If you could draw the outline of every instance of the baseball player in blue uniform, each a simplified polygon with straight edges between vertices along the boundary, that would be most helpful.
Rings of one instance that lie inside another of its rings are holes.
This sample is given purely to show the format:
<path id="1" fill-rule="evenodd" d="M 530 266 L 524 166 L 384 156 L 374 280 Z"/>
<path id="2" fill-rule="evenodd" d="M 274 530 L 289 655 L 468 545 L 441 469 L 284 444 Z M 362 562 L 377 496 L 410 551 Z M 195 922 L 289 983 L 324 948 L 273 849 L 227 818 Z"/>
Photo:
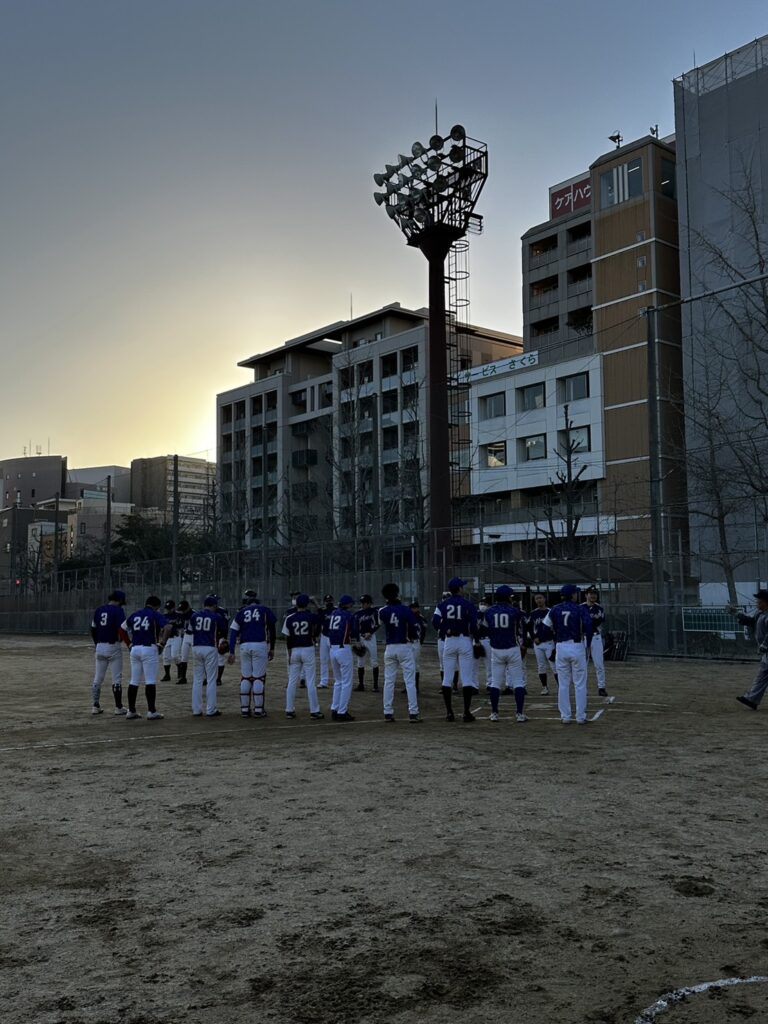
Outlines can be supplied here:
<path id="1" fill-rule="evenodd" d="M 165 641 L 170 631 L 165 618 L 160 612 L 161 599 L 151 594 L 146 600 L 144 607 L 129 615 L 123 624 L 123 628 L 130 640 L 131 677 L 128 689 L 128 711 L 125 717 L 130 720 L 141 718 L 141 714 L 136 711 L 136 701 L 140 684 L 144 683 L 148 711 L 147 720 L 157 720 L 165 717 L 156 710 L 156 696 L 159 662 L 159 648 Z"/>
<path id="2" fill-rule="evenodd" d="M 193 683 L 192 688 L 192 714 L 196 717 L 203 716 L 203 682 L 207 682 L 206 709 L 206 717 L 218 717 L 221 713 L 217 705 L 218 642 L 227 636 L 227 618 L 218 612 L 218 600 L 215 595 L 210 595 L 204 599 L 202 610 L 192 612 L 187 629 L 192 638 Z"/>
<path id="3" fill-rule="evenodd" d="M 170 599 L 165 602 L 163 613 L 171 630 L 162 652 L 162 663 L 164 671 L 160 681 L 165 682 L 171 681 L 170 669 L 172 664 L 178 666 L 180 660 L 182 640 L 180 632 L 180 616 L 176 609 L 176 602 Z"/>
<path id="4" fill-rule="evenodd" d="M 401 670 L 407 693 L 408 703 L 409 721 L 413 723 L 420 722 L 413 641 L 418 641 L 418 627 L 413 612 L 401 602 L 398 585 L 389 582 L 382 589 L 382 595 L 388 603 L 379 611 L 379 617 L 384 628 L 385 640 L 384 665 L 384 693 L 383 697 L 385 721 L 394 722 L 394 698 L 398 668 Z"/>
<path id="5" fill-rule="evenodd" d="M 427 625 L 422 614 L 421 607 L 418 601 L 414 600 L 409 606 L 414 615 L 416 623 L 417 637 L 413 642 L 414 655 L 416 667 L 415 678 L 416 688 L 418 693 L 420 686 L 420 660 L 422 648 L 427 634 Z"/>
<path id="6" fill-rule="evenodd" d="M 736 698 L 738 702 L 754 711 L 757 711 L 768 687 L 768 590 L 761 589 L 753 595 L 756 601 L 756 611 L 754 615 L 743 614 L 737 607 L 729 605 L 728 610 L 737 616 L 739 624 L 748 628 L 751 632 L 757 645 L 760 656 L 759 670 L 749 690 Z"/>
<path id="7" fill-rule="evenodd" d="M 331 708 L 331 720 L 336 721 L 353 721 L 354 717 L 349 712 L 353 681 L 353 658 L 352 645 L 357 639 L 354 615 L 350 610 L 355 601 L 350 595 L 342 595 L 339 600 L 339 606 L 331 611 L 326 617 L 330 652 L 330 659 L 334 680 Z"/>
<path id="8" fill-rule="evenodd" d="M 318 616 L 309 610 L 310 599 L 309 595 L 300 593 L 294 596 L 294 609 L 286 616 L 281 632 L 285 636 L 288 655 L 288 683 L 286 693 L 286 716 L 292 719 L 296 717 L 295 703 L 297 688 L 301 679 L 305 680 L 310 712 L 310 717 L 315 720 L 323 719 L 318 697 L 316 683 L 315 640 L 318 629 Z"/>
<path id="9" fill-rule="evenodd" d="M 543 620 L 544 625 L 552 629 L 555 643 L 555 665 L 558 678 L 558 704 L 562 722 L 566 725 L 572 721 L 570 687 L 574 685 L 577 723 L 585 724 L 587 720 L 587 671 L 586 648 L 592 636 L 592 620 L 585 606 L 577 602 L 578 590 L 576 586 L 568 584 L 561 588 L 562 601 L 549 611 Z"/>
<path id="10" fill-rule="evenodd" d="M 268 662 L 273 661 L 276 636 L 276 618 L 272 610 L 259 602 L 257 593 L 249 588 L 243 595 L 244 604 L 235 615 L 230 625 L 229 636 L 229 664 L 234 663 L 236 645 L 239 638 L 241 667 L 240 696 L 241 714 L 245 717 L 251 716 L 251 701 L 253 717 L 265 717 L 265 690 Z"/>
<path id="11" fill-rule="evenodd" d="M 433 615 L 432 624 L 444 642 L 443 653 L 442 693 L 446 710 L 446 721 L 454 722 L 455 718 L 452 707 L 452 681 L 457 670 L 463 690 L 464 722 L 473 722 L 476 718 L 471 712 L 471 702 L 477 691 L 474 682 L 474 671 L 473 640 L 479 638 L 476 607 L 461 594 L 467 581 L 454 577 L 448 583 L 449 597 L 439 603 Z"/>
<path id="12" fill-rule="evenodd" d="M 127 710 L 122 704 L 122 641 L 127 638 L 122 628 L 125 620 L 124 605 L 127 597 L 122 590 L 116 590 L 108 595 L 108 603 L 99 607 L 94 611 L 91 622 L 90 631 L 95 647 L 95 671 L 92 686 L 92 714 L 97 715 L 103 712 L 100 703 L 101 688 L 109 668 L 111 673 L 112 691 L 115 704 L 115 715 L 120 716 L 126 715 Z"/>
<path id="13" fill-rule="evenodd" d="M 379 671 L 376 633 L 379 628 L 379 615 L 377 610 L 373 605 L 373 600 L 370 595 L 366 594 L 360 598 L 361 608 L 355 614 L 357 634 L 359 638 L 357 645 L 365 648 L 365 654 L 357 656 L 356 661 L 358 681 L 357 691 L 365 691 L 364 683 L 366 662 L 370 663 L 372 671 L 373 691 L 378 692 Z"/>
<path id="14" fill-rule="evenodd" d="M 193 610 L 187 600 L 181 600 L 177 606 L 178 627 L 181 641 L 176 683 L 180 685 L 187 683 L 187 670 L 192 648 L 192 636 L 187 630 Z"/>
<path id="15" fill-rule="evenodd" d="M 513 689 L 516 703 L 516 721 L 522 723 L 529 721 L 524 713 L 525 685 L 522 669 L 522 652 L 525 634 L 525 614 L 511 604 L 512 588 L 502 584 L 496 591 L 494 604 L 484 614 L 486 629 L 491 648 L 491 664 L 492 672 L 490 692 L 491 710 L 490 721 L 499 721 L 499 698 L 502 690 Z"/>
<path id="16" fill-rule="evenodd" d="M 319 648 L 320 660 L 320 680 L 317 688 L 328 688 L 330 675 L 330 652 L 329 629 L 329 619 L 335 608 L 335 603 L 332 595 L 325 595 L 323 599 L 324 607 L 319 611 L 320 623 Z"/>
<path id="17" fill-rule="evenodd" d="M 541 696 L 549 696 L 548 679 L 548 670 L 551 664 L 550 658 L 554 650 L 554 637 L 551 629 L 544 625 L 544 620 L 550 610 L 546 602 L 546 596 L 542 591 L 534 594 L 535 606 L 528 616 L 528 625 L 529 639 L 533 647 L 537 665 L 537 669 L 541 685 Z M 558 680 L 557 673 L 553 670 L 555 684 Z"/>
<path id="18" fill-rule="evenodd" d="M 603 697 L 607 696 L 606 677 L 604 662 L 604 651 L 603 640 L 601 631 L 606 617 L 603 607 L 598 603 L 599 593 L 596 587 L 592 586 L 586 590 L 586 607 L 592 620 L 593 630 L 592 639 L 588 649 L 588 653 L 594 665 L 598 684 L 598 695 Z"/>

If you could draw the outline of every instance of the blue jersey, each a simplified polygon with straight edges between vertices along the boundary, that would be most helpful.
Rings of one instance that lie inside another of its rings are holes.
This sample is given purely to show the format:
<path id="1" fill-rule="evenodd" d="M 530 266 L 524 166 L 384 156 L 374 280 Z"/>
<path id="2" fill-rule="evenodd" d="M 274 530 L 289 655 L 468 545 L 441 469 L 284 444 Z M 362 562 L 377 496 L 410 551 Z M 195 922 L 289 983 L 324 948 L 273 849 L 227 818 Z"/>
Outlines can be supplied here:
<path id="1" fill-rule="evenodd" d="M 336 609 L 333 607 L 329 608 L 325 606 L 318 614 L 320 622 L 322 634 L 327 637 L 329 636 L 329 624 L 330 618 Z"/>
<path id="2" fill-rule="evenodd" d="M 519 609 L 509 604 L 496 604 L 485 611 L 484 617 L 487 633 L 492 649 L 505 650 L 518 646 L 525 632 L 525 616 Z"/>
<path id="3" fill-rule="evenodd" d="M 427 625 L 423 617 L 414 613 L 415 627 L 417 634 L 416 638 L 421 646 L 424 643 L 427 631 Z"/>
<path id="4" fill-rule="evenodd" d="M 553 633 L 551 628 L 544 624 L 544 620 L 551 610 L 546 607 L 533 609 L 528 617 L 529 631 L 532 638 L 541 642 L 548 642 L 553 640 Z"/>
<path id="5" fill-rule="evenodd" d="M 134 646 L 150 646 L 158 643 L 161 634 L 167 622 L 164 616 L 154 609 L 146 607 L 129 615 L 126 620 L 126 629 Z"/>
<path id="6" fill-rule="evenodd" d="M 458 636 L 478 637 L 477 612 L 475 605 L 463 597 L 456 595 L 452 595 L 437 606 L 433 615 L 432 624 L 441 639 Z"/>
<path id="7" fill-rule="evenodd" d="M 193 612 L 189 620 L 186 633 L 193 635 L 193 646 L 197 647 L 204 646 L 216 646 L 218 639 L 226 636 L 227 628 L 227 618 L 217 610 L 205 608 L 200 611 Z"/>
<path id="8" fill-rule="evenodd" d="M 544 624 L 552 628 L 556 643 L 571 641 L 580 642 L 585 639 L 591 640 L 592 634 L 592 620 L 584 605 L 580 605 L 570 601 L 564 601 L 551 609 L 544 620 Z"/>
<path id="9" fill-rule="evenodd" d="M 327 615 L 327 623 L 328 635 L 331 646 L 343 646 L 353 640 L 359 639 L 356 630 L 354 613 L 337 608 Z"/>
<path id="10" fill-rule="evenodd" d="M 379 612 L 374 608 L 365 608 L 354 613 L 355 621 L 360 636 L 367 634 L 374 635 L 380 624 L 380 619 Z"/>
<path id="11" fill-rule="evenodd" d="M 312 647 L 314 635 L 318 625 L 318 617 L 310 611 L 303 609 L 290 612 L 286 617 L 282 629 L 282 633 L 287 639 L 286 643 L 289 649 L 296 647 Z"/>
<path id="12" fill-rule="evenodd" d="M 114 644 L 120 641 L 120 630 L 125 620 L 125 613 L 123 607 L 112 604 L 108 604 L 99 607 L 94 612 L 91 624 L 91 633 L 96 644 L 101 643 Z"/>
<path id="13" fill-rule="evenodd" d="M 241 608 L 236 614 L 230 626 L 229 641 L 230 652 L 234 653 L 237 640 L 239 635 L 240 643 L 263 643 L 274 636 L 275 616 L 271 609 L 259 604 L 255 603 Z"/>
<path id="14" fill-rule="evenodd" d="M 416 619 L 411 609 L 402 604 L 390 604 L 380 609 L 379 618 L 384 626 L 385 644 L 405 644 L 411 639 L 418 639 L 418 629 Z"/>
<path id="15" fill-rule="evenodd" d="M 596 635 L 600 633 L 600 630 L 606 618 L 604 609 L 600 604 L 596 603 L 591 605 L 587 604 L 584 605 L 588 612 L 592 620 L 593 630 L 593 634 Z"/>

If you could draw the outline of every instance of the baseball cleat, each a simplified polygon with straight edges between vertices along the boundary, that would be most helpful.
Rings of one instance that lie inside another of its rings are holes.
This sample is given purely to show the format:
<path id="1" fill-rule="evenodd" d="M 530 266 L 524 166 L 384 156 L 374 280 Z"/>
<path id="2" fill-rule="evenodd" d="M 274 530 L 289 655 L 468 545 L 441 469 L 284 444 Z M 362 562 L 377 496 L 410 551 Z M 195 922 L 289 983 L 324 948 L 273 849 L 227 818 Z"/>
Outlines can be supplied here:
<path id="1" fill-rule="evenodd" d="M 130 720 L 134 720 L 142 718 L 141 714 L 135 711 L 131 711 L 129 710 L 126 714 L 126 719 Z"/>
<path id="2" fill-rule="evenodd" d="M 572 720 L 571 718 L 561 718 L 561 723 L 564 724 L 571 724 Z"/>
<path id="3" fill-rule="evenodd" d="M 528 717 L 522 713 L 516 713 L 516 722 L 523 723 L 529 721 Z"/>
<path id="4" fill-rule="evenodd" d="M 310 714 L 310 718 L 314 720 L 321 720 L 325 717 L 323 713 L 322 712 L 318 712 L 316 713 L 312 713 Z"/>
<path id="5" fill-rule="evenodd" d="M 164 715 L 159 712 L 156 711 L 152 712 L 148 712 L 147 716 L 147 720 L 159 720 L 164 718 Z"/>
<path id="6" fill-rule="evenodd" d="M 736 698 L 738 702 L 748 707 L 754 711 L 758 711 L 758 705 L 750 700 L 745 696 L 741 695 Z"/>
<path id="7" fill-rule="evenodd" d="M 490 722 L 497 722 L 499 721 L 499 717 L 498 713 L 494 712 L 492 712 L 489 717 Z"/>
<path id="8" fill-rule="evenodd" d="M 465 712 L 462 717 L 463 722 L 467 723 L 472 722 L 476 720 L 474 715 L 469 712 Z"/>
<path id="9" fill-rule="evenodd" d="M 211 713 L 206 713 L 206 717 L 218 717 L 222 715 L 221 711 L 218 709 Z"/>
<path id="10" fill-rule="evenodd" d="M 91 709 L 91 715 L 98 715 L 103 713 L 103 709 L 97 704 L 94 704 Z"/>
<path id="11" fill-rule="evenodd" d="M 394 722 L 395 718 L 393 714 L 385 714 L 383 719 L 387 722 Z"/>
<path id="12" fill-rule="evenodd" d="M 577 719 L 577 724 L 583 725 L 588 724 L 588 719 L 584 718 L 586 719 Z"/>
<path id="13" fill-rule="evenodd" d="M 356 719 L 348 711 L 343 713 L 337 713 L 336 721 L 345 722 L 353 721 Z"/>
<path id="14" fill-rule="evenodd" d="M 379 688 L 378 684 L 374 684 L 372 688 L 372 692 L 379 692 Z"/>
<path id="15" fill-rule="evenodd" d="M 123 707 L 118 707 L 120 708 L 115 708 L 114 715 L 117 716 L 127 716 L 127 709 Z"/>
<path id="16" fill-rule="evenodd" d="M 332 721 L 336 721 L 338 718 L 338 711 L 333 709 L 331 709 L 331 713 L 330 711 Z"/>
<path id="17" fill-rule="evenodd" d="M 250 709 L 241 709 L 241 717 L 245 718 L 250 717 L 251 717 L 251 713 Z"/>
<path id="18" fill-rule="evenodd" d="M 448 712 L 445 719 L 448 722 L 454 722 L 455 720 L 455 716 L 452 712 Z"/>
<path id="19" fill-rule="evenodd" d="M 364 692 L 365 688 L 364 684 L 360 683 L 355 687 L 355 691 L 358 692 Z"/>
<path id="20" fill-rule="evenodd" d="M 414 723 L 420 723 L 422 720 L 418 713 L 413 714 L 409 713 L 409 722 Z"/>
<path id="21" fill-rule="evenodd" d="M 296 712 L 294 711 L 286 711 L 286 718 L 291 719 L 296 719 Z"/>
<path id="22" fill-rule="evenodd" d="M 194 717 L 203 717 L 203 713 L 201 712 L 196 712 L 198 713 L 193 712 L 192 715 Z"/>
<path id="23" fill-rule="evenodd" d="M 598 689 L 598 695 L 601 697 L 606 697 L 607 695 L 607 689 L 604 687 L 602 687 Z"/>
<path id="24" fill-rule="evenodd" d="M 549 696 L 550 694 L 548 687 L 543 687 L 541 691 L 540 696 Z"/>
<path id="25" fill-rule="evenodd" d="M 262 710 L 253 710 L 252 717 L 261 719 L 267 717 L 266 711 Z"/>

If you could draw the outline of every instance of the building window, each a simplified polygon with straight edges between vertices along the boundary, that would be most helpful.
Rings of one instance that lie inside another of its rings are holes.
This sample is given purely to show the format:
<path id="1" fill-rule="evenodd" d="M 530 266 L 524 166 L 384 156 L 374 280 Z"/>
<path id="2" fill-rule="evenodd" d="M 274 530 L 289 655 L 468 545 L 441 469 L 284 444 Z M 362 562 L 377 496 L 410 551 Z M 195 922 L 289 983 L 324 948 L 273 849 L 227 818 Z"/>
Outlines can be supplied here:
<path id="1" fill-rule="evenodd" d="M 389 487 L 396 487 L 399 482 L 399 465 L 396 461 L 395 463 L 389 463 L 384 465 L 383 470 L 383 485 Z"/>
<path id="2" fill-rule="evenodd" d="M 553 254 L 557 251 L 558 245 L 557 235 L 553 234 L 530 244 L 529 249 L 529 257 L 532 262 L 538 262 L 542 261 L 551 254 Z"/>
<path id="3" fill-rule="evenodd" d="M 372 382 L 373 378 L 373 362 L 369 360 L 359 364 L 357 368 L 358 384 L 363 385 Z"/>
<path id="4" fill-rule="evenodd" d="M 86 523 L 82 521 L 79 525 L 79 532 L 81 536 L 86 534 Z"/>
<path id="5" fill-rule="evenodd" d="M 640 255 L 642 256 L 637 257 L 637 267 L 640 269 L 645 268 L 647 264 L 647 257 L 644 255 Z"/>
<path id="6" fill-rule="evenodd" d="M 506 412 L 505 395 L 504 391 L 494 394 L 481 397 L 479 403 L 479 417 L 481 421 L 488 420 L 504 416 Z"/>
<path id="7" fill-rule="evenodd" d="M 321 409 L 328 408 L 333 405 L 333 388 L 331 382 L 327 382 L 319 385 L 319 405 Z"/>
<path id="8" fill-rule="evenodd" d="M 672 199 L 676 199 L 676 177 L 675 164 L 673 161 L 663 158 L 661 161 L 661 174 L 660 189 L 663 195 Z"/>
<path id="9" fill-rule="evenodd" d="M 601 187 L 601 208 L 607 208 L 638 197 L 643 194 L 643 183 L 642 162 L 641 157 L 602 173 L 600 177 Z"/>
<path id="10" fill-rule="evenodd" d="M 266 407 L 267 411 L 272 411 L 277 409 L 277 391 L 272 391 L 266 394 Z"/>
<path id="11" fill-rule="evenodd" d="M 390 450 L 397 449 L 399 444 L 397 427 L 387 427 L 382 432 L 382 446 L 383 450 Z"/>
<path id="12" fill-rule="evenodd" d="M 501 468 L 507 466 L 507 446 L 505 441 L 500 441 L 485 446 L 485 464 L 487 468 Z"/>
<path id="13" fill-rule="evenodd" d="M 546 459 L 546 434 L 538 434 L 522 439 L 522 444 L 524 456 L 524 461 L 532 461 Z"/>
<path id="14" fill-rule="evenodd" d="M 397 352 L 393 352 L 381 357 L 381 374 L 382 378 L 397 376 L 398 372 L 398 361 Z"/>
<path id="15" fill-rule="evenodd" d="M 401 357 L 402 372 L 408 372 L 413 370 L 418 366 L 419 358 L 418 347 L 415 346 L 402 350 Z"/>
<path id="16" fill-rule="evenodd" d="M 544 408 L 546 403 L 545 398 L 545 384 L 543 382 L 518 389 L 517 394 L 517 406 L 519 412 L 526 412 L 533 411 Z"/>
<path id="17" fill-rule="evenodd" d="M 228 425 L 232 423 L 232 415 L 233 411 L 231 405 L 226 405 L 221 408 L 221 419 L 222 425 Z"/>
<path id="18" fill-rule="evenodd" d="M 236 403 L 235 408 L 235 419 L 238 420 L 245 418 L 245 400 Z"/>
<path id="19" fill-rule="evenodd" d="M 345 390 L 353 387 L 354 379 L 353 367 L 343 367 L 339 373 L 340 390 Z"/>
<path id="20" fill-rule="evenodd" d="M 251 397 L 251 416 L 259 416 L 262 414 L 262 410 L 263 404 L 261 395 Z"/>
<path id="21" fill-rule="evenodd" d="M 589 375 L 586 373 L 580 373 L 560 379 L 558 383 L 560 394 L 561 404 L 569 403 L 589 397 Z"/>
<path id="22" fill-rule="evenodd" d="M 393 389 L 387 390 L 382 393 L 382 413 L 384 414 L 397 412 L 399 405 L 399 391 L 395 388 Z"/>
<path id="23" fill-rule="evenodd" d="M 568 430 L 560 432 L 560 446 L 563 453 L 567 453 L 570 448 L 571 453 L 586 452 L 591 451 L 591 434 L 590 427 L 573 427 Z"/>
<path id="24" fill-rule="evenodd" d="M 402 406 L 403 410 L 409 412 L 414 419 L 418 413 L 418 384 L 415 383 L 410 385 L 405 386 L 402 391 Z"/>

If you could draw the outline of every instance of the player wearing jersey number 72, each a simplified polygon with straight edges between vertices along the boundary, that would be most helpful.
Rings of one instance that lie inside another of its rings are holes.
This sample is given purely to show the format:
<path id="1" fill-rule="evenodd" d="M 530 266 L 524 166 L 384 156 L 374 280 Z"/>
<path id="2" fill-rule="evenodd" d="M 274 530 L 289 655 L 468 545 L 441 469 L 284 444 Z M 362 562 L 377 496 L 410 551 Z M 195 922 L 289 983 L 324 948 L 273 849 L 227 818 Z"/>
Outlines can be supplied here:
<path id="1" fill-rule="evenodd" d="M 353 680 L 353 659 L 352 644 L 358 639 L 354 617 L 350 609 L 354 602 L 353 597 L 343 594 L 339 601 L 339 607 L 334 609 L 327 617 L 327 623 L 331 665 L 334 678 L 331 709 L 331 720 L 344 722 L 355 720 L 349 711 Z"/>

